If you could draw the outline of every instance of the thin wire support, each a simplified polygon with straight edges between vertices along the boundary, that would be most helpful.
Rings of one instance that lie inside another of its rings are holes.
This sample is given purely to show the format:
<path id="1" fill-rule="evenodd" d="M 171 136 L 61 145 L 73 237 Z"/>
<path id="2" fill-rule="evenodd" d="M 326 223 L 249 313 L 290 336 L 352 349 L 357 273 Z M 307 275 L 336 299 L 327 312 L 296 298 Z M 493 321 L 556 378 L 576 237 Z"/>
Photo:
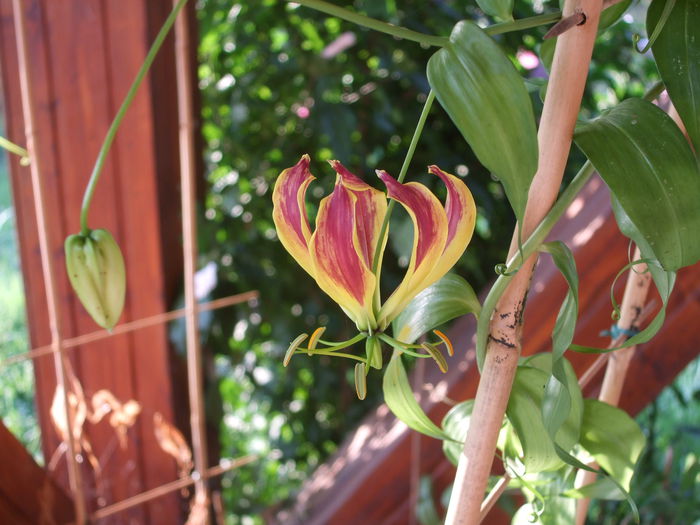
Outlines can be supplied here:
<path id="1" fill-rule="evenodd" d="M 51 351 L 54 357 L 57 384 L 63 391 L 62 401 L 67 423 L 71 421 L 71 413 L 66 384 L 66 374 L 61 345 L 61 327 L 59 314 L 57 285 L 50 247 L 49 223 L 46 216 L 46 194 L 42 179 L 37 140 L 36 136 L 35 109 L 30 90 L 32 85 L 27 44 L 27 33 L 24 6 L 22 0 L 13 0 L 13 12 L 17 45 L 21 99 L 27 145 L 30 161 L 30 168 L 39 241 L 42 271 L 46 293 L 48 318 L 51 337 Z M 73 433 L 68 431 L 64 443 L 68 450 L 67 459 L 69 485 L 73 498 L 76 523 L 83 525 L 86 515 L 84 489 L 79 464 L 76 457 L 75 441 Z"/>
<path id="2" fill-rule="evenodd" d="M 202 360 L 198 320 L 198 306 L 195 294 L 195 277 L 197 257 L 195 156 L 192 91 L 190 87 L 191 70 L 189 34 L 186 13 L 180 14 L 175 23 L 176 84 L 178 107 L 182 218 L 184 271 L 187 367 L 191 431 L 195 473 L 195 498 L 199 501 L 209 501 L 206 479 L 201 475 L 207 468 L 207 447 L 202 378 Z M 210 522 L 207 515 L 205 522 Z"/>
<path id="3" fill-rule="evenodd" d="M 196 483 L 196 478 L 190 475 L 143 492 L 116 503 L 100 508 L 91 515 L 91 521 L 99 520 L 158 498 Z M 257 459 L 257 456 L 244 456 L 244 457 L 232 460 L 222 460 L 219 465 L 208 469 L 204 472 L 203 478 L 206 479 L 221 475 L 229 471 L 243 466 Z"/>
<path id="4" fill-rule="evenodd" d="M 69 349 L 97 341 L 168 322 L 185 316 L 187 310 L 182 308 L 120 324 L 114 327 L 111 332 L 104 330 L 99 330 L 71 338 L 61 340 L 61 349 Z M 256 290 L 221 298 L 208 302 L 198 303 L 198 313 L 215 310 L 242 303 L 258 298 L 259 294 Z M 52 352 L 51 344 L 29 350 L 30 351 L 15 355 L 0 361 L 0 369 L 21 362 L 32 359 L 36 359 Z"/>

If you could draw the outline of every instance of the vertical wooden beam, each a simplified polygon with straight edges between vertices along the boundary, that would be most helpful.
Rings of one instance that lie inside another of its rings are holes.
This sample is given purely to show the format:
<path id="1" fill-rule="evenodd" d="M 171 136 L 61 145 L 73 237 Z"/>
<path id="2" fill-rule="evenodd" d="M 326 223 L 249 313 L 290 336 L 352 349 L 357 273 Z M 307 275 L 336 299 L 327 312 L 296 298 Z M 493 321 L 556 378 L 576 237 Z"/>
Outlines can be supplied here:
<path id="1" fill-rule="evenodd" d="M 27 0 L 26 11 L 38 132 L 42 134 L 41 155 L 44 181 L 52 197 L 45 210 L 56 232 L 51 241 L 51 256 L 61 277 L 58 296 L 64 333 L 69 338 L 95 329 L 95 325 L 76 300 L 65 277 L 62 244 L 66 235 L 77 232 L 81 197 L 100 144 L 115 113 L 169 8 L 161 12 L 149 0 Z M 162 128 L 177 112 L 172 38 L 168 39 L 126 117 L 116 139 L 91 210 L 90 226 L 109 228 L 123 248 L 129 281 L 123 322 L 167 311 L 173 300 L 182 262 L 169 251 L 180 238 L 179 207 L 162 188 L 177 188 L 177 127 Z M 108 504 L 176 479 L 175 461 L 160 449 L 153 434 L 152 416 L 157 410 L 169 421 L 175 420 L 174 389 L 170 374 L 171 362 L 166 326 L 157 326 L 72 349 L 70 359 L 88 397 L 102 387 L 111 390 L 119 400 L 136 399 L 144 409 L 135 427 L 129 431 L 129 446 L 125 451 L 119 447 L 114 430 L 104 421 L 84 429 L 104 469 L 100 484 L 86 464 L 82 469 L 91 481 L 91 507 Z M 11 159 L 11 171 L 27 303 L 31 346 L 45 346 L 49 341 L 43 282 L 38 267 L 38 244 L 26 169 Z M 0 54 L 8 136 L 24 144 L 10 0 L 0 0 Z M 42 358 L 35 362 L 38 416 L 43 430 L 41 445 L 48 460 L 59 442 L 48 413 L 55 387 L 52 361 Z M 182 514 L 178 497 L 175 493 L 117 517 L 117 521 L 177 523 Z M 62 466 L 57 479 L 65 480 Z"/>
<path id="2" fill-rule="evenodd" d="M 45 517 L 50 516 L 57 525 L 69 524 L 74 521 L 73 502 L 48 474 L 44 469 L 39 466 L 21 444 L 1 422 L 0 425 L 0 450 L 2 450 L 2 463 L 4 472 L 13 474 L 0 476 L 0 523 L 18 525 L 47 523 Z"/>

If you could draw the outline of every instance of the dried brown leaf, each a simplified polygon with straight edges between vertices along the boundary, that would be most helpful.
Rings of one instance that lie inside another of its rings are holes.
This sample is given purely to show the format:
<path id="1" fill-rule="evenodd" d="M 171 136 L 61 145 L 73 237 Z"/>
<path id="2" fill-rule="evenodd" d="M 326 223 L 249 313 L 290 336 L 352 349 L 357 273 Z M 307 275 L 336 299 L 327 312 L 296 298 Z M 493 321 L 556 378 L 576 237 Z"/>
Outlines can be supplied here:
<path id="1" fill-rule="evenodd" d="M 161 449 L 172 456 L 177 462 L 181 477 L 189 475 L 193 468 L 192 457 L 192 452 L 184 437 L 180 431 L 172 425 L 166 421 L 160 413 L 156 412 L 153 416 L 155 437 Z"/>

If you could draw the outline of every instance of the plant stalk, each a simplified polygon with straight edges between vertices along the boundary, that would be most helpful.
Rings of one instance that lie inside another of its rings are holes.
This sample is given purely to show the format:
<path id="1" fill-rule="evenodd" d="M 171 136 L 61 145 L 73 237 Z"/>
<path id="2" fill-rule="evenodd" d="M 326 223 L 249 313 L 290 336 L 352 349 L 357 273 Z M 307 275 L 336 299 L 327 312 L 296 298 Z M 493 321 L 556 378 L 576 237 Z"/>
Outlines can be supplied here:
<path id="1" fill-rule="evenodd" d="M 145 76 L 148 72 L 163 42 L 167 36 L 178 14 L 188 0 L 179 0 L 164 23 L 156 37 L 143 62 L 112 123 L 109 128 L 99 152 L 89 181 L 85 191 L 81 208 L 80 218 L 81 234 L 86 235 L 90 232 L 87 223 L 87 219 L 92 198 L 103 169 L 105 161 L 120 125 L 136 94 Z"/>
<path id="2" fill-rule="evenodd" d="M 429 46 L 441 47 L 448 43 L 448 38 L 421 33 L 399 26 L 375 19 L 349 10 L 322 0 L 296 0 L 293 2 L 301 5 L 356 24 L 371 29 L 397 37 L 416 42 Z"/>
<path id="3" fill-rule="evenodd" d="M 527 294 L 537 257 L 535 253 L 527 259 L 513 277 L 497 305 L 490 323 L 486 355 L 465 445 L 460 458 L 446 520 L 447 525 L 474 525 L 480 522 L 480 510 L 493 460 L 498 435 L 504 416 L 522 346 L 522 318 Z M 567 0 L 563 14 L 568 17 L 578 8 L 586 14 L 586 24 L 576 27 L 560 36 L 557 41 L 547 96 L 545 100 L 538 136 L 539 154 L 538 168 L 532 183 L 522 226 L 522 235 L 528 238 L 544 217 L 556 199 L 566 164 L 587 75 L 603 0 Z M 516 254 L 518 248 L 516 227 L 510 249 L 510 257 Z"/>

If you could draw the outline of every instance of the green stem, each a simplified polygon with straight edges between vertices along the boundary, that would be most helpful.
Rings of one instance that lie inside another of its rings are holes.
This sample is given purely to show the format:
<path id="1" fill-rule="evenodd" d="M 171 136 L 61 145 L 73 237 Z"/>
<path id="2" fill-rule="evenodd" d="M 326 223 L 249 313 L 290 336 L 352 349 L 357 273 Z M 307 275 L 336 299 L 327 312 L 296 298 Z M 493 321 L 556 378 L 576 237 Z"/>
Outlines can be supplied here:
<path id="1" fill-rule="evenodd" d="M 318 350 L 319 349 L 310 350 L 306 348 L 297 348 L 294 353 L 304 353 L 314 355 L 323 355 L 337 357 L 343 357 L 353 359 L 362 362 L 367 363 L 365 358 L 350 354 L 333 352 L 334 351 Z"/>
<path id="2" fill-rule="evenodd" d="M 408 348 L 424 348 L 419 345 L 410 345 L 397 340 L 391 337 L 384 333 L 380 333 L 376 335 L 380 340 L 386 343 L 395 349 L 407 354 L 416 357 L 423 358 L 432 357 L 428 354 L 424 354 L 415 352 Z"/>
<path id="3" fill-rule="evenodd" d="M 543 241 L 594 172 L 594 168 L 590 160 L 586 162 L 569 184 L 544 218 L 522 246 L 522 251 L 512 257 L 507 264 L 506 275 L 500 275 L 491 288 L 483 304 L 477 323 L 477 359 L 480 364 L 485 352 L 488 336 L 490 319 L 500 298 L 504 292 L 516 268 L 520 263 L 520 257 L 525 260 L 538 250 Z M 642 98 L 649 101 L 656 99 L 665 89 L 663 82 L 657 82 L 646 92 Z"/>
<path id="4" fill-rule="evenodd" d="M 442 47 L 448 43 L 448 38 L 425 34 L 411 30 L 356 13 L 328 2 L 321 0 L 295 0 L 295 3 L 308 7 L 345 20 L 367 28 L 376 30 L 390 35 L 430 46 Z"/>
<path id="5" fill-rule="evenodd" d="M 595 170 L 591 162 L 587 161 L 533 232 L 522 245 L 522 251 L 514 255 L 507 263 L 507 269 L 508 275 L 500 275 L 491 288 L 483 304 L 477 323 L 477 357 L 484 354 L 488 336 L 490 319 L 498 301 L 506 289 L 509 282 L 514 274 L 513 270 L 520 265 L 521 255 L 523 260 L 527 260 L 539 247 L 571 203 L 576 197 Z"/>
<path id="6" fill-rule="evenodd" d="M 363 340 L 367 337 L 367 334 L 361 333 L 348 340 L 342 342 L 336 343 L 320 340 L 318 342 L 328 346 L 329 348 L 322 350 L 333 351 L 343 349 L 353 345 Z"/>
<path id="7" fill-rule="evenodd" d="M 377 336 L 378 338 L 391 346 L 398 349 L 412 348 L 419 349 L 424 347 L 421 345 L 405 343 L 394 338 L 385 333 L 378 333 Z"/>
<path id="8" fill-rule="evenodd" d="M 86 236 L 89 232 L 87 218 L 92 198 L 104 166 L 105 161 L 122 120 L 130 106 L 136 93 L 170 30 L 178 14 L 187 2 L 187 0 L 180 0 L 172 10 L 156 37 L 127 94 L 106 135 L 98 155 L 84 195 L 80 217 L 81 233 Z"/>
<path id="9" fill-rule="evenodd" d="M 559 21 L 563 14 L 559 11 L 557 11 L 552 13 L 539 15 L 512 21 L 495 24 L 484 28 L 485 32 L 490 35 L 494 35 L 521 30 L 527 29 Z"/>
<path id="10" fill-rule="evenodd" d="M 21 157 L 23 163 L 24 159 L 28 159 L 28 151 L 20 146 L 12 142 L 4 137 L 0 136 L 0 147 L 6 149 L 7 151 L 17 155 Z"/>
<path id="11" fill-rule="evenodd" d="M 431 90 L 428 95 L 425 102 L 411 141 L 402 165 L 397 181 L 402 183 L 405 178 L 409 166 L 412 159 L 433 102 L 435 98 L 435 93 Z M 380 230 L 372 264 L 372 272 L 376 275 L 378 269 L 381 256 L 381 249 L 388 227 L 391 214 L 395 205 L 395 201 L 391 200 L 388 205 L 386 214 Z"/>

